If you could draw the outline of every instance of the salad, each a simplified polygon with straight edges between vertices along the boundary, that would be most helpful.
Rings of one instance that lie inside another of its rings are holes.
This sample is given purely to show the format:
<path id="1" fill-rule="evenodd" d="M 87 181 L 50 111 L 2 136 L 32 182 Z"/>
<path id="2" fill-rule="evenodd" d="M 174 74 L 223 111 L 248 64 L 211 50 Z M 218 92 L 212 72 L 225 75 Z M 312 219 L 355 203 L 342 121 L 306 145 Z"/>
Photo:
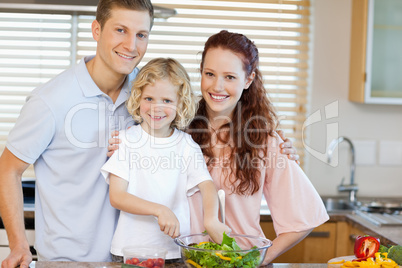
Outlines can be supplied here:
<path id="1" fill-rule="evenodd" d="M 207 267 L 210 268 L 216 267 L 225 268 L 232 268 L 236 267 L 253 268 L 258 267 L 260 262 L 260 253 L 256 246 L 252 247 L 251 251 L 243 252 L 235 252 L 243 250 L 237 245 L 235 239 L 228 236 L 224 233 L 223 236 L 222 244 L 218 244 L 213 242 L 202 242 L 198 244 L 191 245 L 191 247 L 196 248 L 208 250 L 215 250 L 213 251 L 203 251 L 187 249 L 184 252 L 186 259 L 186 263 L 194 267 L 199 268 Z M 217 250 L 222 250 L 222 252 L 214 252 Z"/>

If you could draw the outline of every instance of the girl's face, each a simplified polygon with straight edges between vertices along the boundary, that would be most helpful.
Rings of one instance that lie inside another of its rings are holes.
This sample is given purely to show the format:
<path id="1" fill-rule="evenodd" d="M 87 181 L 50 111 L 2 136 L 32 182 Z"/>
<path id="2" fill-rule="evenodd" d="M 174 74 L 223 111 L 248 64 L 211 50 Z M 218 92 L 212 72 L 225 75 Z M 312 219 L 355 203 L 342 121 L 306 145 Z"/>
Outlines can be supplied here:
<path id="1" fill-rule="evenodd" d="M 167 137 L 172 134 L 172 130 L 170 127 L 176 116 L 176 110 L 178 102 L 178 88 L 167 79 L 156 80 L 155 84 L 150 84 L 144 87 L 142 93 L 140 101 L 140 114 L 143 119 L 141 125 L 144 130 L 149 134 L 156 137 Z"/>
<path id="2" fill-rule="evenodd" d="M 243 68 L 243 63 L 241 59 L 238 55 L 227 49 L 217 48 L 213 48 L 208 50 L 205 56 L 201 76 L 201 89 L 203 97 L 206 100 L 208 115 L 212 117 L 223 119 L 227 118 L 232 119 L 233 112 L 244 90 L 248 88 L 254 77 L 254 73 L 248 77 L 246 77 L 246 73 Z"/>

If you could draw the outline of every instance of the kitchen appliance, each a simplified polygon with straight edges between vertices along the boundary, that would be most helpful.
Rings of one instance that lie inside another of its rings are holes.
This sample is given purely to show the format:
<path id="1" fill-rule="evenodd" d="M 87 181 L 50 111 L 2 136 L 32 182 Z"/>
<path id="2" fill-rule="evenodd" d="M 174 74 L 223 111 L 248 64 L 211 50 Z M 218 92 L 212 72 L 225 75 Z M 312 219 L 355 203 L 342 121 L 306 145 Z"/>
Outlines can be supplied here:
<path id="1" fill-rule="evenodd" d="M 387 200 L 389 201 L 381 200 L 377 200 L 366 203 L 365 203 L 360 206 L 360 210 L 368 212 L 376 213 L 397 214 L 402 214 L 402 200 Z"/>
<path id="2" fill-rule="evenodd" d="M 366 202 L 362 202 L 355 212 L 356 214 L 374 224 L 378 226 L 402 226 L 402 199 L 382 199 L 374 200 Z"/>

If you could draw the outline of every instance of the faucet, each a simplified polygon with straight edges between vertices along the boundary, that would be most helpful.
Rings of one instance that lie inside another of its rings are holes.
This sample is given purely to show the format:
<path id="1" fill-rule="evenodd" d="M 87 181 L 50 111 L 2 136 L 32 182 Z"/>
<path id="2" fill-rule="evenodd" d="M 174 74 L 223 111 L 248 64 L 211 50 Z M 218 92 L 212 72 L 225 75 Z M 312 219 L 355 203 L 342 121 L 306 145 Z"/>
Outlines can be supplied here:
<path id="1" fill-rule="evenodd" d="M 337 139 L 335 139 L 329 144 L 328 149 L 328 163 L 330 163 L 334 149 L 342 142 L 344 141 L 348 143 L 350 147 L 351 157 L 351 162 L 350 169 L 351 173 L 350 178 L 350 183 L 347 185 L 344 184 L 344 177 L 341 182 L 341 183 L 338 187 L 338 191 L 341 192 L 345 192 L 345 191 L 349 192 L 349 201 L 351 204 L 355 204 L 357 200 L 356 199 L 356 193 L 358 189 L 358 186 L 354 183 L 355 165 L 355 151 L 354 146 L 352 142 L 349 138 L 342 136 Z"/>

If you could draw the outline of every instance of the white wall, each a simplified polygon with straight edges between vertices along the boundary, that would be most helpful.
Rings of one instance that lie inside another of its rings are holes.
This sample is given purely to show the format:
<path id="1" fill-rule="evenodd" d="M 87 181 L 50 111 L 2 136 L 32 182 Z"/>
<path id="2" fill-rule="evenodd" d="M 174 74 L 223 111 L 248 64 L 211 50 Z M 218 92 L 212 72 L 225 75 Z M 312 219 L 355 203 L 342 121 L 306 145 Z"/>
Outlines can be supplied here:
<path id="1" fill-rule="evenodd" d="M 348 101 L 349 65 L 351 18 L 351 0 L 313 0 L 313 22 L 313 61 L 311 93 L 312 108 L 309 115 L 320 109 L 324 115 L 324 107 L 335 101 L 339 101 L 339 116 L 335 118 L 314 124 L 308 128 L 307 145 L 324 154 L 326 147 L 326 124 L 331 123 L 338 123 L 340 136 L 346 136 L 354 140 L 367 140 L 376 141 L 377 147 L 376 164 L 369 166 L 360 164 L 356 168 L 356 182 L 359 187 L 358 196 L 389 196 L 402 197 L 402 165 L 388 166 L 378 164 L 378 145 L 381 140 L 402 142 L 402 106 L 359 104 Z M 310 179 L 321 195 L 339 195 L 336 189 L 344 175 L 349 182 L 350 175 L 348 162 L 350 161 L 347 144 L 343 144 L 339 149 L 339 166 L 334 168 L 307 153 L 308 158 L 305 170 Z"/>

